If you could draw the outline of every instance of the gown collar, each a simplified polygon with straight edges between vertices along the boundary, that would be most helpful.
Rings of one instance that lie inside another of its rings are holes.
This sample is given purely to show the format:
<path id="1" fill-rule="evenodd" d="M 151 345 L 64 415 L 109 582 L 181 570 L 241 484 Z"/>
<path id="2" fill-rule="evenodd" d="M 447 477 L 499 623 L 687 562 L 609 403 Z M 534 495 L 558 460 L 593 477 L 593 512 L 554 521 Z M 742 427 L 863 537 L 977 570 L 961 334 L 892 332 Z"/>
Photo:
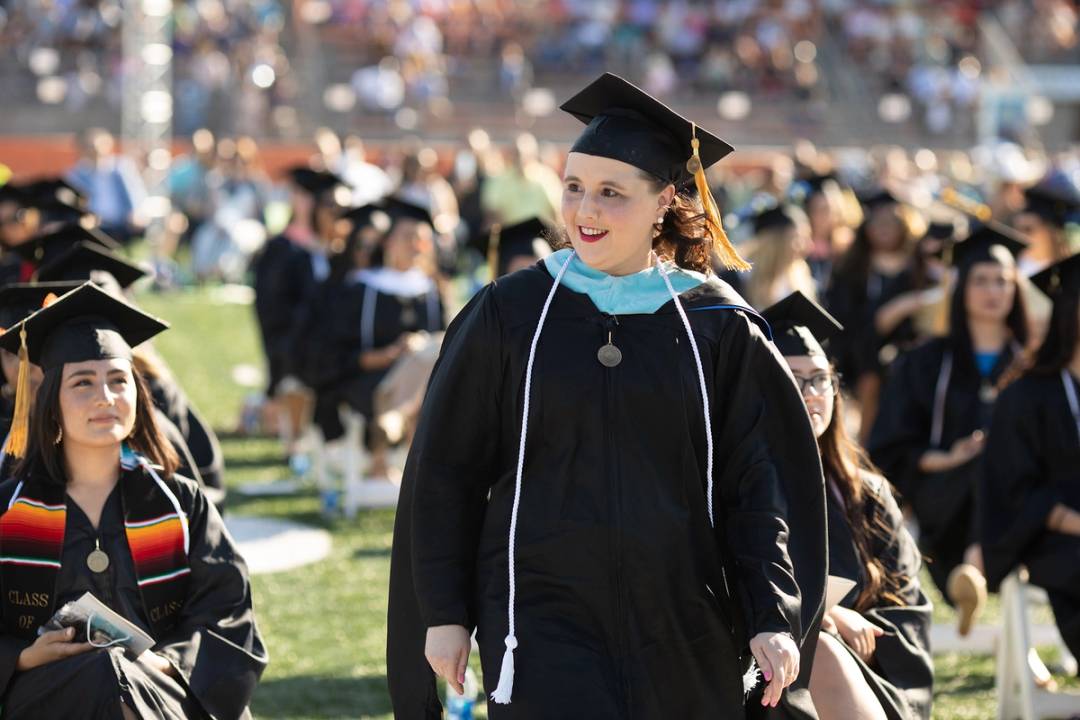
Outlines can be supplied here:
<path id="1" fill-rule="evenodd" d="M 570 261 L 561 283 L 574 292 L 586 294 L 601 312 L 609 314 L 652 314 L 671 301 L 671 296 L 655 265 L 632 275 L 613 276 L 592 268 L 576 256 Z M 680 294 L 703 284 L 708 279 L 704 274 L 683 269 L 669 261 L 664 264 L 675 291 Z M 557 275 L 572 250 L 565 248 L 553 253 L 543 260 L 546 268 L 553 277 Z"/>

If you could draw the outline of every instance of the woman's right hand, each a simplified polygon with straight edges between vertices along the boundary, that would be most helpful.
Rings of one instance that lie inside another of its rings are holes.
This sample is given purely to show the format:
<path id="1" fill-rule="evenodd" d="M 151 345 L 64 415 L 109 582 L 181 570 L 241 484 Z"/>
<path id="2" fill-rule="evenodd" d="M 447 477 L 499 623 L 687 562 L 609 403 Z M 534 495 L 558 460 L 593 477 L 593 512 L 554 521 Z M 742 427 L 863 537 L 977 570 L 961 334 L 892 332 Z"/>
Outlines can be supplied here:
<path id="1" fill-rule="evenodd" d="M 464 692 L 463 686 L 471 648 L 470 634 L 464 626 L 456 625 L 444 625 L 429 628 L 426 635 L 425 656 L 436 675 L 444 678 L 450 686 L 461 696 Z"/>
<path id="2" fill-rule="evenodd" d="M 23 650 L 19 656 L 16 669 L 20 671 L 25 671 L 83 653 L 94 648 L 90 643 L 78 643 L 72 642 L 75 632 L 74 628 L 69 627 L 61 630 L 47 632 L 39 636 L 33 644 Z"/>
<path id="3" fill-rule="evenodd" d="M 984 431 L 978 430 L 970 435 L 959 439 L 954 442 L 948 452 L 933 450 L 928 451 L 921 456 L 919 463 L 919 469 L 924 472 L 946 472 L 966 464 L 980 454 L 985 446 L 986 437 Z"/>

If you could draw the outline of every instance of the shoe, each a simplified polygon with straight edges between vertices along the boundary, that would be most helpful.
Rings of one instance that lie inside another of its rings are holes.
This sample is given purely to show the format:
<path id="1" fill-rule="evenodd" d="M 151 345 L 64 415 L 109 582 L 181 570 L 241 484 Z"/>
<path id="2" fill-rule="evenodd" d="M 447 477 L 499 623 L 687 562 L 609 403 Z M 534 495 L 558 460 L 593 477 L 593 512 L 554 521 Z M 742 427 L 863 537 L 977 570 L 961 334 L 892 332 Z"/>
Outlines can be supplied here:
<path id="1" fill-rule="evenodd" d="M 966 637 L 984 609 L 987 597 L 986 582 L 984 578 L 977 568 L 969 564 L 961 564 L 950 573 L 947 583 L 946 589 L 948 597 L 958 612 L 958 623 L 957 632 L 960 637 Z"/>

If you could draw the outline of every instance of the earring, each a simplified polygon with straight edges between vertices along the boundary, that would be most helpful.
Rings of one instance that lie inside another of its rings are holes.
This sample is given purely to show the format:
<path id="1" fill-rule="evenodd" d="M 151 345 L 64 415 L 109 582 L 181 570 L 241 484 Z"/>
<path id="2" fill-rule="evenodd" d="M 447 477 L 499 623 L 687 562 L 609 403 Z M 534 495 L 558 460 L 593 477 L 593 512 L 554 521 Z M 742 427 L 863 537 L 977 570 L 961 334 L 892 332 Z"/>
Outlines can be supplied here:
<path id="1" fill-rule="evenodd" d="M 58 445 L 62 442 L 63 436 L 63 431 L 61 426 L 58 430 L 58 433 L 54 442 L 54 444 Z"/>

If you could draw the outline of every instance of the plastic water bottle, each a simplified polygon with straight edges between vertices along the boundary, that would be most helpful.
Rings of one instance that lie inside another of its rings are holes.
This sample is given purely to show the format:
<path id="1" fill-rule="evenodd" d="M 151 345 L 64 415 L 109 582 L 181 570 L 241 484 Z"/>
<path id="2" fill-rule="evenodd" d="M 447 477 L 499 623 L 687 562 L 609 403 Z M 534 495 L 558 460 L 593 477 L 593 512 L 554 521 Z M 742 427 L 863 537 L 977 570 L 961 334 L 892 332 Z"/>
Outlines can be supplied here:
<path id="1" fill-rule="evenodd" d="M 447 720 L 473 720 L 473 710 L 478 692 L 478 682 L 471 668 L 466 670 L 463 695 L 459 695 L 447 684 L 445 699 L 446 716 Z"/>

